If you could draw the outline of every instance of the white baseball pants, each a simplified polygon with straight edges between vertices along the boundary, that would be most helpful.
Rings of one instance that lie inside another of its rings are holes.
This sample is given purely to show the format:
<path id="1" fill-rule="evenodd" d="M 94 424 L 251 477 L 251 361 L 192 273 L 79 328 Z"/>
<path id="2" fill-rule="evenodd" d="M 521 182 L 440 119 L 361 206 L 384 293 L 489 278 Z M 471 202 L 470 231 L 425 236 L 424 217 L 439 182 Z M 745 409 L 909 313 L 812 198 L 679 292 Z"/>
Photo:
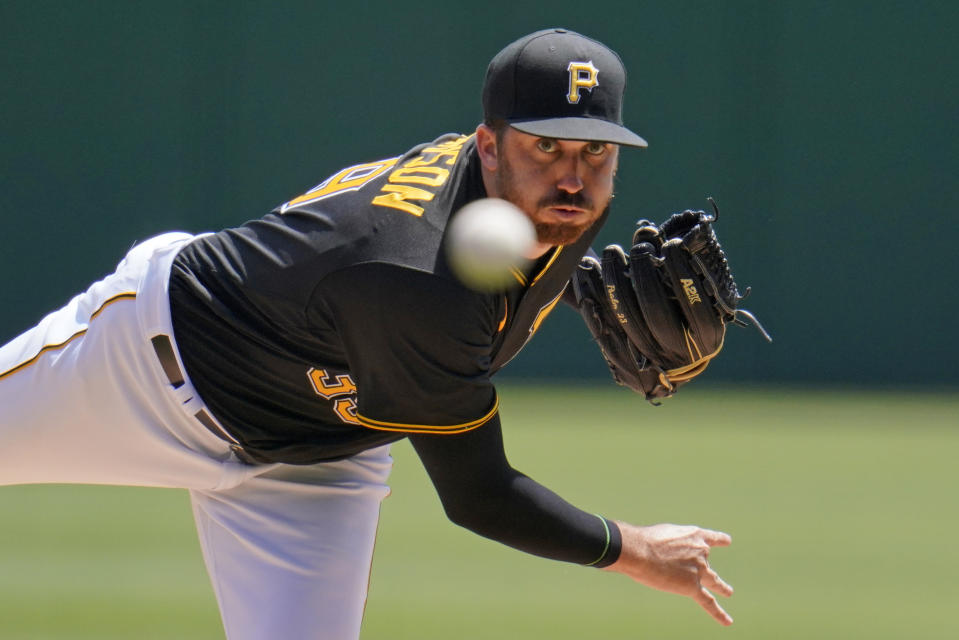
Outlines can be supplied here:
<path id="1" fill-rule="evenodd" d="M 194 236 L 171 232 L 134 246 L 114 272 L 0 349 L 0 484 L 49 483 L 85 483 L 188 488 L 204 556 L 229 640 L 320 639 L 342 640 L 358 637 L 366 595 L 380 503 L 388 495 L 387 479 L 392 463 L 387 446 L 341 461 L 308 466 L 276 464 L 252 466 L 238 460 L 227 442 L 214 435 L 196 416 L 212 419 L 176 359 L 185 381 L 175 389 L 159 360 L 151 340 L 158 335 L 173 339 L 167 292 L 170 265 L 176 252 Z"/>

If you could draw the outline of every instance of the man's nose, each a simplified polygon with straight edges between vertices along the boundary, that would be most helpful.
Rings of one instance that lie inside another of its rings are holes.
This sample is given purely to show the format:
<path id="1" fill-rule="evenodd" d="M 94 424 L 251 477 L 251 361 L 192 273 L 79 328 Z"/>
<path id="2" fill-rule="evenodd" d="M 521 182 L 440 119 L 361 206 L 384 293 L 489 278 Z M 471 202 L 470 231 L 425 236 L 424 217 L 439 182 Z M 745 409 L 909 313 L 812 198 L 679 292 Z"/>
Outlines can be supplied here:
<path id="1" fill-rule="evenodd" d="M 580 191 L 585 187 L 582 179 L 580 161 L 577 157 L 572 157 L 560 166 L 561 172 L 557 185 L 558 188 L 569 193 L 576 193 Z"/>

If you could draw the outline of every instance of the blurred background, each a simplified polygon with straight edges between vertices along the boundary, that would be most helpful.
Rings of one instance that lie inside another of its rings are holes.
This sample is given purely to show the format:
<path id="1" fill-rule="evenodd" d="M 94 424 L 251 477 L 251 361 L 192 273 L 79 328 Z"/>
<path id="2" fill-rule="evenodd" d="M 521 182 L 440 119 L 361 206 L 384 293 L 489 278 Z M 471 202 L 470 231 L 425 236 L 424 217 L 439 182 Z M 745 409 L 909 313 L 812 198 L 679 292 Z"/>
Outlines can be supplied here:
<path id="1" fill-rule="evenodd" d="M 471 131 L 481 118 L 480 89 L 487 62 L 506 43 L 539 27 L 564 26 L 591 35 L 618 51 L 629 69 L 626 122 L 650 142 L 648 150 L 623 150 L 613 215 L 598 243 L 625 242 L 637 217 L 661 220 L 675 210 L 707 207 L 706 196 L 715 197 L 724 215 L 717 229 L 741 287 L 752 286 L 751 307 L 777 340 L 770 347 L 750 331 L 733 331 L 726 351 L 705 380 L 926 387 L 954 386 L 959 380 L 959 342 L 949 338 L 959 302 L 951 292 L 956 268 L 959 70 L 953 42 L 958 12 L 953 2 L 764 2 L 747 0 L 613 3 L 556 1 L 542 7 L 507 2 L 453 3 L 192 2 L 57 2 L 8 0 L 0 5 L 3 91 L 0 124 L 0 214 L 3 220 L 0 340 L 14 336 L 96 278 L 110 271 L 132 242 L 165 230 L 212 231 L 260 216 L 349 164 L 392 156 L 445 131 Z M 580 378 L 607 375 L 578 319 L 564 309 L 503 376 Z"/>
<path id="2" fill-rule="evenodd" d="M 948 463 L 956 444 L 959 343 L 951 337 L 959 307 L 954 290 L 959 201 L 959 61 L 954 44 L 959 8 L 949 1 L 706 0 L 613 2 L 359 3 L 164 0 L 160 2 L 6 0 L 0 4 L 0 221 L 0 342 L 7 341 L 111 269 L 133 242 L 166 230 L 212 231 L 259 217 L 349 164 L 392 156 L 446 131 L 470 132 L 481 118 L 480 87 L 488 60 L 508 42 L 537 29 L 560 25 L 597 38 L 617 51 L 629 69 L 625 122 L 650 142 L 648 150 L 623 150 L 612 217 L 596 245 L 627 242 L 636 218 L 661 219 L 683 208 L 705 208 L 711 195 L 723 211 L 717 230 L 740 286 L 754 289 L 746 304 L 776 338 L 768 345 L 752 330 L 732 329 L 722 357 L 668 408 L 653 409 L 607 384 L 608 372 L 576 314 L 560 307 L 521 355 L 501 375 L 505 410 L 515 405 L 514 452 L 553 481 L 586 476 L 630 489 L 585 492 L 583 501 L 630 517 L 696 520 L 710 515 L 762 542 L 746 576 L 756 612 L 767 608 L 795 564 L 856 577 L 848 586 L 894 582 L 889 561 L 923 505 L 924 534 L 909 547 L 934 553 L 925 536 L 954 526 L 957 476 Z M 147 590 L 142 598 L 161 607 L 132 617 L 155 626 L 135 637 L 166 637 L 163 627 L 194 606 L 215 634 L 216 622 L 182 496 L 160 492 L 46 493 L 43 487 L 0 491 L 7 520 L 22 512 L 23 524 L 4 533 L 10 550 L 0 560 L 5 592 L 23 596 L 1 618 L 38 621 L 1 637 L 80 637 L 77 627 L 92 628 L 89 637 L 134 637 L 133 631 L 96 627 L 115 613 L 113 594 L 85 605 L 82 586 L 55 595 L 60 612 L 76 611 L 71 634 L 42 631 L 51 583 L 85 585 L 97 554 L 71 551 L 70 541 L 130 539 L 148 547 L 183 536 L 191 579 L 174 589 L 202 594 L 169 616 L 170 597 Z M 615 633 L 608 593 L 567 569 L 498 549 L 503 566 L 520 568 L 475 582 L 476 592 L 518 584 L 521 592 L 489 605 L 490 616 L 476 618 L 468 570 L 438 578 L 412 562 L 386 574 L 390 559 L 376 565 L 369 637 L 511 637 L 486 626 L 491 618 L 519 621 L 558 615 L 555 629 L 513 627 L 516 637 L 559 636 L 570 602 L 607 603 L 576 635 Z M 790 637 L 775 622 L 792 624 L 797 637 L 855 637 L 872 611 L 928 621 L 922 637 L 957 637 L 955 622 L 935 617 L 936 597 L 879 596 L 869 601 L 835 584 L 825 597 L 782 596 L 766 628 L 733 627 L 729 637 Z M 476 571 L 496 565 L 480 542 L 447 526 L 422 476 L 402 469 L 410 451 L 398 444 L 395 494 L 384 508 L 384 529 L 405 544 L 384 557 L 425 559 L 447 567 L 476 556 Z M 701 615 L 682 603 L 652 598 L 636 636 L 666 638 L 677 621 Z M 585 439 L 581 422 L 563 426 L 577 406 L 630 404 Z M 911 589 L 939 585 L 931 576 L 959 569 L 955 550 L 915 560 L 929 571 L 909 575 Z M 812 518 L 824 546 L 784 552 L 773 540 Z M 656 484 L 656 500 L 632 489 L 685 467 L 690 447 L 703 456 L 688 485 Z M 424 495 L 428 538 L 397 488 L 407 481 Z M 755 515 L 786 495 L 795 497 L 774 534 Z M 425 627 L 433 596 L 466 626 Z M 567 600 L 523 609 L 546 578 Z M 543 446 L 562 450 L 562 438 L 534 428 L 540 422 L 568 433 L 569 458 L 543 456 Z M 858 534 L 829 539 L 824 530 L 841 515 Z M 666 457 L 630 451 L 661 436 Z M 714 419 L 716 406 L 723 409 L 722 425 L 700 433 L 688 424 Z M 871 637 L 908 630 L 887 619 L 871 628 Z M 65 533 L 78 522 L 73 509 L 91 519 L 87 534 Z M 705 620 L 674 637 L 716 634 Z M 116 526 L 139 522 L 147 541 Z M 617 582 L 631 600 L 652 597 Z M 37 542 L 35 555 L 19 556 L 26 539 Z M 168 559 L 154 568 L 183 578 Z M 178 533 L 156 534 L 175 521 Z M 730 472 L 742 481 L 723 486 Z M 910 462 L 896 468 L 895 452 Z M 845 601 L 857 614 L 842 616 Z"/>

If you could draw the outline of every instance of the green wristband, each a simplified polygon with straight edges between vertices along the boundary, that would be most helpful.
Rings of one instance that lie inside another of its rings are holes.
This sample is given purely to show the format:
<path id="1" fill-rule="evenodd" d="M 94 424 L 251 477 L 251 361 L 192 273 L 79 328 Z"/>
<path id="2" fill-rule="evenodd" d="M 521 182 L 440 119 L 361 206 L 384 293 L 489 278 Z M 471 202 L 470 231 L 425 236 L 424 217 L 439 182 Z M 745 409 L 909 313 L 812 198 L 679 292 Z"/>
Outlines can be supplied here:
<path id="1" fill-rule="evenodd" d="M 604 548 L 600 556 L 595 560 L 585 565 L 586 566 L 591 566 L 600 562 L 604 559 L 610 548 L 611 536 L 608 523 L 605 518 L 597 514 L 593 514 L 600 519 L 604 527 L 606 535 L 606 540 Z"/>

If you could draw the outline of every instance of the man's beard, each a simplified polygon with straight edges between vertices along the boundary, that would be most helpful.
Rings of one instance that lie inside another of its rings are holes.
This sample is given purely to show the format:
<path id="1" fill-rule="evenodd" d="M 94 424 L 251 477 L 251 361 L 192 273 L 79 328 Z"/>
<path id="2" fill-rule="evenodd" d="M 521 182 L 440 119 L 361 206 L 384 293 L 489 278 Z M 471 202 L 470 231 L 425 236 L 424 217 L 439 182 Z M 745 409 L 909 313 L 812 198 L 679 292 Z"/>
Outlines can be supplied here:
<path id="1" fill-rule="evenodd" d="M 540 243 L 552 245 L 565 245 L 572 244 L 582 236 L 595 222 L 595 218 L 590 218 L 584 222 L 580 223 L 570 222 L 546 222 L 534 220 L 534 226 Z M 573 194 L 557 189 L 553 195 L 542 198 L 537 204 L 537 209 L 554 206 L 572 206 L 593 211 L 593 203 L 579 192 Z"/>
<path id="2" fill-rule="evenodd" d="M 597 216 L 580 223 L 568 222 L 541 221 L 535 218 L 535 212 L 547 207 L 576 207 L 592 212 L 596 210 L 592 201 L 580 192 L 572 193 L 558 189 L 545 196 L 536 203 L 533 215 L 527 212 L 531 218 L 537 235 L 537 239 L 540 243 L 553 246 L 573 244 L 596 222 Z M 495 175 L 497 190 L 501 197 L 515 204 L 522 201 L 511 166 L 504 153 L 499 159 L 500 165 Z"/>

